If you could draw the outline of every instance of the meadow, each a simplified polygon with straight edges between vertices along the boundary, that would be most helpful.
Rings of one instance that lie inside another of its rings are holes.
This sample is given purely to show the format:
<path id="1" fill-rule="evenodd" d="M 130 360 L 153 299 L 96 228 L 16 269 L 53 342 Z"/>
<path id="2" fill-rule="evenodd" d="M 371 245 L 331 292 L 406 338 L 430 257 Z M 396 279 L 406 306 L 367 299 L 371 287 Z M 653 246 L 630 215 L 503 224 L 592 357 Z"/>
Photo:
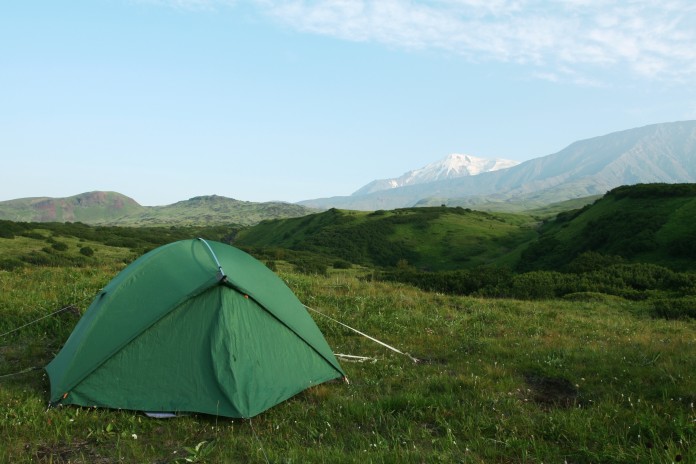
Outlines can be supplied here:
<path id="1" fill-rule="evenodd" d="M 140 412 L 72 407 L 47 408 L 48 380 L 42 368 L 55 356 L 95 294 L 124 266 L 132 251 L 97 248 L 97 259 L 74 266 L 23 266 L 0 273 L 0 462 L 85 463 L 265 462 L 282 463 L 318 462 L 409 463 L 435 462 L 488 463 L 577 463 L 696 462 L 696 320 L 655 318 L 649 302 L 593 293 L 579 294 L 567 299 L 525 300 L 448 295 L 419 289 L 403 283 L 371 280 L 371 271 L 357 268 L 329 271 L 323 275 L 299 274 L 279 260 L 276 270 L 306 305 L 390 344 L 418 359 L 417 363 L 368 340 L 316 313 L 311 313 L 335 352 L 370 357 L 362 362 L 341 361 L 351 383 L 326 383 L 308 390 L 252 419 L 244 420 L 193 414 L 166 420 L 150 419 Z M 71 250 L 86 244 L 74 243 Z"/>

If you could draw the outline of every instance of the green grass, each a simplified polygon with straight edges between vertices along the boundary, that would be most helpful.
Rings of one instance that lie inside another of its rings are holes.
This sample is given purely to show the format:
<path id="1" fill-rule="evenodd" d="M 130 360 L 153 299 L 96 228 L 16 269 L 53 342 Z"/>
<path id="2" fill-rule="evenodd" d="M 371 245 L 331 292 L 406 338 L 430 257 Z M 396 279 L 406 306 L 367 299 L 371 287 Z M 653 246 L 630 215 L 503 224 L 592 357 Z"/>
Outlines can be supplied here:
<path id="1" fill-rule="evenodd" d="M 696 322 L 653 319 L 641 303 L 611 298 L 524 302 L 513 300 L 493 300 L 426 293 L 405 285 L 369 281 L 352 270 L 319 276 L 280 273 L 304 303 L 380 339 L 422 360 L 417 364 L 312 313 L 335 352 L 372 357 L 368 362 L 342 363 L 352 383 L 327 383 L 306 391 L 248 421 L 193 415 L 170 420 L 152 420 L 137 412 L 69 407 L 46 410 L 48 383 L 42 370 L 0 378 L 0 462 L 106 463 L 127 462 L 267 462 L 350 462 L 583 463 L 694 462 L 696 455 Z M 59 349 L 90 300 L 123 265 L 107 264 L 81 268 L 24 268 L 0 273 L 0 334 L 71 304 L 80 311 L 66 311 L 0 338 L 0 375 L 15 373 L 29 367 L 45 365 Z"/>

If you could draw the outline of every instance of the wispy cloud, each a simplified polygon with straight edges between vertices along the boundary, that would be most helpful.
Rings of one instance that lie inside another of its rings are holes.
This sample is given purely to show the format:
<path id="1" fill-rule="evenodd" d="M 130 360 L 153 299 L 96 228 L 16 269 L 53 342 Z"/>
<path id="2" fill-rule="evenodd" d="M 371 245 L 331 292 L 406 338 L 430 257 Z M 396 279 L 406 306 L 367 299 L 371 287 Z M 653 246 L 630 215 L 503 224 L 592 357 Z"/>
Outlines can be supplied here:
<path id="1" fill-rule="evenodd" d="M 633 0 L 629 1 L 587 0 L 544 1 L 539 0 L 252 0 L 262 12 L 291 27 L 303 32 L 324 35 L 352 41 L 373 42 L 408 49 L 441 49 L 474 61 L 493 61 L 531 65 L 539 77 L 560 80 L 571 75 L 573 81 L 597 82 L 591 77 L 592 71 L 628 70 L 634 77 L 685 82 L 696 77 L 696 4 L 691 0 Z"/>

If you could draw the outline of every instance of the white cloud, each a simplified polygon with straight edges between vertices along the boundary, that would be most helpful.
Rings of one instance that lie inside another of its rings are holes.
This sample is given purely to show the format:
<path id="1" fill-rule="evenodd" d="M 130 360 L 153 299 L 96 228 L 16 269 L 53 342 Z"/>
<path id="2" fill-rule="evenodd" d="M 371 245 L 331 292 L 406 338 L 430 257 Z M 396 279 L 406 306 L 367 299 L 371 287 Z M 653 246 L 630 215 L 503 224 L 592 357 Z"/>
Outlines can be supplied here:
<path id="1" fill-rule="evenodd" d="M 527 64 L 536 67 L 538 75 L 560 79 L 569 73 L 560 70 L 568 67 L 579 82 L 579 74 L 616 69 L 629 71 L 635 76 L 642 78 L 682 81 L 696 77 L 696 4 L 692 0 L 634 1 L 586 0 L 545 1 L 537 0 L 252 0 L 264 13 L 289 26 L 303 32 L 329 36 L 352 41 L 368 41 L 410 49 L 442 49 L 473 60 L 488 60 Z"/>

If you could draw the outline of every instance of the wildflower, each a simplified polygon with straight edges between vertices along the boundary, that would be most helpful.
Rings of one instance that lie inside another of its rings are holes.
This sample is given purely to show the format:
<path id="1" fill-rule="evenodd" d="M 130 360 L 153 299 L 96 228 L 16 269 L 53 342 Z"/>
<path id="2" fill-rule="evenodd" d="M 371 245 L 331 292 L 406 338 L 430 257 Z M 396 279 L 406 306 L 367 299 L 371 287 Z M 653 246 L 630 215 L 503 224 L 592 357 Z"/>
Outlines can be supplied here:
<path id="1" fill-rule="evenodd" d="M 132 436 L 132 438 L 137 440 L 138 437 L 136 433 L 134 433 L 130 436 Z"/>

